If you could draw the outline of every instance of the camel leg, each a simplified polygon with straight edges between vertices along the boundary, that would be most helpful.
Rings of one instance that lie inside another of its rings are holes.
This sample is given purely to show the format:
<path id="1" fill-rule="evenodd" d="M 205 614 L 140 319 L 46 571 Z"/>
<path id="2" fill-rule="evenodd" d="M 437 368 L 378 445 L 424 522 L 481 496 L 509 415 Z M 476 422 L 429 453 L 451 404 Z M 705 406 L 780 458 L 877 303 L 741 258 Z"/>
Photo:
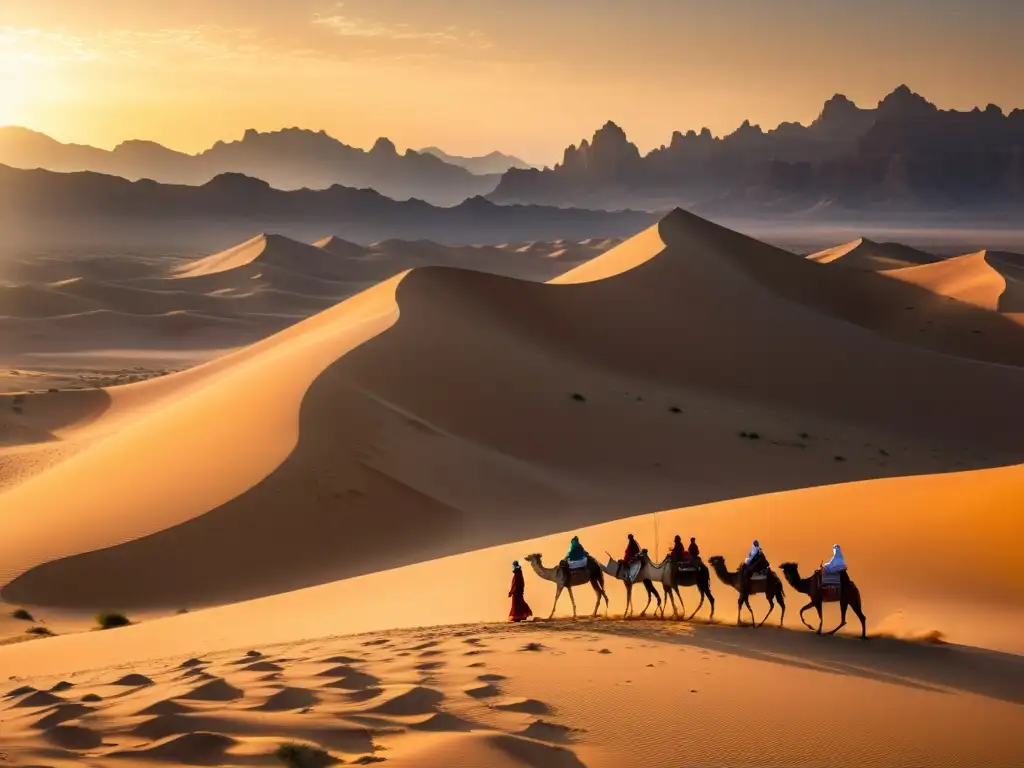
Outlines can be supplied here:
<path id="1" fill-rule="evenodd" d="M 572 606 L 573 612 L 573 619 L 577 618 L 577 609 L 574 598 L 573 592 L 571 586 L 567 586 L 566 589 L 568 593 Z"/>
<path id="2" fill-rule="evenodd" d="M 645 586 L 645 590 L 647 597 L 647 602 L 644 608 L 639 615 L 641 618 L 645 616 L 646 612 L 649 608 L 652 598 L 652 593 L 650 589 Z M 654 596 L 658 595 L 655 591 Z M 659 601 L 659 607 L 660 605 L 660 599 Z"/>
<path id="3" fill-rule="evenodd" d="M 680 608 L 680 612 L 685 620 L 685 607 L 684 600 L 680 591 L 677 585 L 674 584 L 672 588 L 675 594 L 679 598 Z"/>
<path id="4" fill-rule="evenodd" d="M 840 602 L 841 616 L 841 620 L 839 625 L 835 628 L 826 634 L 831 636 L 835 635 L 842 627 L 846 625 L 847 604 L 845 599 Z"/>
<path id="5" fill-rule="evenodd" d="M 741 615 L 742 609 L 744 602 L 744 596 L 741 594 L 738 600 L 737 617 L 737 626 L 742 626 L 742 622 Z"/>
<path id="6" fill-rule="evenodd" d="M 780 593 L 777 597 L 781 610 L 780 624 L 780 628 L 784 627 L 784 622 L 786 611 L 786 606 L 784 598 Z"/>
<path id="7" fill-rule="evenodd" d="M 863 613 L 862 608 L 861 599 L 858 591 L 853 587 L 850 591 L 850 596 L 849 605 L 857 616 L 861 623 L 862 627 L 861 639 L 867 639 L 866 630 L 866 619 Z"/>
<path id="8" fill-rule="evenodd" d="M 557 606 L 558 601 L 563 590 L 563 586 L 559 583 L 556 587 L 556 593 L 551 613 L 549 616 L 549 620 L 553 617 Z"/>
<path id="9" fill-rule="evenodd" d="M 710 591 L 706 591 L 706 595 L 709 601 L 711 607 L 711 611 L 710 615 L 709 620 L 714 621 L 715 604 L 715 600 L 713 596 Z"/>
<path id="10" fill-rule="evenodd" d="M 628 618 L 632 609 L 631 595 L 632 589 L 632 585 L 628 581 L 625 582 L 625 586 L 627 598 L 623 618 Z"/>
<path id="11" fill-rule="evenodd" d="M 673 609 L 673 614 L 674 618 L 678 618 L 678 612 L 673 593 L 673 589 L 671 585 L 664 587 L 666 602 L 671 600 L 671 605 Z M 664 611 L 663 614 L 664 617 Z"/>
<path id="12" fill-rule="evenodd" d="M 700 592 L 700 600 L 697 607 L 691 615 L 685 620 L 690 621 L 700 609 L 703 605 L 705 600 L 704 592 Z"/>
<path id="13" fill-rule="evenodd" d="M 809 603 L 800 610 L 799 617 L 803 624 L 804 623 L 806 627 L 814 632 L 814 627 L 805 620 L 803 615 L 805 611 L 810 609 L 814 607 L 816 602 L 812 599 Z"/>
<path id="14" fill-rule="evenodd" d="M 815 604 L 819 619 L 819 624 L 815 634 L 821 635 L 822 631 L 823 617 L 822 603 L 820 601 Z"/>
<path id="15" fill-rule="evenodd" d="M 752 628 L 758 627 L 756 617 L 752 609 L 751 605 L 749 601 L 749 594 L 744 599 L 745 604 L 751 616 L 752 624 L 751 623 Z"/>
<path id="16" fill-rule="evenodd" d="M 774 610 L 775 606 L 775 602 L 771 597 L 766 595 L 767 599 L 769 603 L 769 610 L 764 618 L 757 626 L 763 626 Z"/>

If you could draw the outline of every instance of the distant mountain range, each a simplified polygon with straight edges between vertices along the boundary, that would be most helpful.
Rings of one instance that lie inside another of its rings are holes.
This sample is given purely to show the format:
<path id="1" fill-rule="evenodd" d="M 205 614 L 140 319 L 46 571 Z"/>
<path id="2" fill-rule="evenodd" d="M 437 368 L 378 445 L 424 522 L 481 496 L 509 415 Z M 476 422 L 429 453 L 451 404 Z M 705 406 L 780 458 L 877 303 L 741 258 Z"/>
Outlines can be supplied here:
<path id="1" fill-rule="evenodd" d="M 418 150 L 420 154 L 431 154 L 449 164 L 461 167 L 476 175 L 482 175 L 503 174 L 510 169 L 529 169 L 535 167 L 519 158 L 496 151 L 490 153 L 484 156 L 467 157 L 451 155 L 436 147 L 426 147 Z"/>
<path id="2" fill-rule="evenodd" d="M 200 185 L 223 173 L 238 173 L 264 180 L 277 189 L 323 189 L 338 184 L 349 187 L 373 189 L 396 200 L 418 198 L 436 205 L 455 205 L 468 198 L 493 191 L 507 165 L 492 159 L 505 157 L 497 154 L 482 158 L 465 158 L 467 164 L 476 167 L 494 166 L 497 170 L 481 176 L 463 166 L 461 162 L 448 162 L 433 152 L 397 151 L 392 141 L 381 137 L 368 152 L 345 144 L 321 131 L 317 132 L 295 128 L 266 133 L 248 129 L 240 141 L 219 142 L 197 155 L 178 152 L 150 141 L 127 141 L 110 150 L 59 142 L 44 134 L 17 127 L 0 128 L 0 163 L 25 170 L 39 168 L 62 172 L 93 171 L 132 180 L 149 179 L 163 183 Z"/>
<path id="3" fill-rule="evenodd" d="M 861 108 L 841 94 L 829 99 L 810 126 L 787 122 L 768 132 L 746 121 L 733 133 L 718 139 L 708 130 L 674 133 L 669 144 L 642 155 L 620 127 L 609 121 L 590 140 L 566 148 L 562 162 L 551 169 L 509 170 L 489 198 L 496 202 L 614 208 L 663 208 L 680 204 L 702 212 L 732 216 L 765 213 L 807 214 L 829 219 L 859 214 L 878 216 L 984 214 L 994 218 L 1024 211 L 1024 109 L 1005 114 L 996 105 L 967 112 L 943 111 L 904 85 L 894 90 L 873 108 Z"/>
<path id="4" fill-rule="evenodd" d="M 215 227 L 223 231 L 277 230 L 305 225 L 359 242 L 371 242 L 385 238 L 430 239 L 447 243 L 495 243 L 509 241 L 624 237 L 656 222 L 656 215 L 640 212 L 610 212 L 534 206 L 499 206 L 478 195 L 453 207 L 438 207 L 419 200 L 395 201 L 373 190 L 361 190 L 336 185 L 324 190 L 277 190 L 262 180 L 238 174 L 223 174 L 200 186 L 162 184 L 149 180 L 136 181 L 90 172 L 64 174 L 42 170 L 24 170 L 0 166 L 0 225 L 12 233 L 51 230 L 55 235 L 87 228 L 91 232 L 132 230 L 166 223 L 187 231 Z"/>

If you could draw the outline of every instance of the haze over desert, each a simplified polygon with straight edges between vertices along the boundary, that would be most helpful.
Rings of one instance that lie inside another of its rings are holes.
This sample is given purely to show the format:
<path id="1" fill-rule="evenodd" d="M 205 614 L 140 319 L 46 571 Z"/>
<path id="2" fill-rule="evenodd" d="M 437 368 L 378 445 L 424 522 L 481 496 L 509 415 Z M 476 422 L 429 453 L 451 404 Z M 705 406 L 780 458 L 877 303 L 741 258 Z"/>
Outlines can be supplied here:
<path id="1" fill-rule="evenodd" d="M 17 0 L 0 12 L 0 79 L 20 84 L 1 98 L 0 179 L 0 761 L 10 766 L 472 766 L 476 768 L 612 768 L 639 762 L 669 766 L 1016 766 L 1024 764 L 1024 571 L 1018 552 L 1024 536 L 1024 119 L 1019 104 L 1005 103 L 1002 70 L 973 55 L 1023 17 L 997 3 L 966 4 L 918 11 L 917 28 L 892 9 L 868 2 L 861 15 L 886 32 L 861 41 L 875 69 L 819 58 L 819 35 L 859 22 L 836 9 L 692 9 L 645 0 L 631 10 L 591 7 L 570 26 L 562 8 L 490 3 L 254 3 L 246 15 L 230 3 L 97 3 L 92 16 L 61 0 L 50 9 Z M 966 73 L 956 90 L 911 32 L 944 48 Z M 895 29 L 920 59 L 921 96 L 888 46 Z M 671 135 L 671 143 L 641 151 L 620 125 Z M 756 25 L 763 43 L 758 66 L 738 73 Z M 528 72 L 535 72 L 531 114 L 518 113 Z M 738 130 L 721 130 L 736 114 L 726 95 L 748 110 Z M 825 72 L 835 95 L 813 116 Z M 665 79 L 671 66 L 687 74 L 685 88 Z M 604 126 L 578 145 L 584 122 Z M 716 128 L 681 132 L 684 118 Z"/>

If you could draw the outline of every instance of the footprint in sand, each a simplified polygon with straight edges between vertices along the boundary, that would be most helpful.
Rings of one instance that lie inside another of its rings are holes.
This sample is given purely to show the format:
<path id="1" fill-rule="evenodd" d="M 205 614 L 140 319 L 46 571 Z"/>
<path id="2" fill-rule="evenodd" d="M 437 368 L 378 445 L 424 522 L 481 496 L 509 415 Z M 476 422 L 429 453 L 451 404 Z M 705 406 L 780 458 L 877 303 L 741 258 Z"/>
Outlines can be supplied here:
<path id="1" fill-rule="evenodd" d="M 30 693 L 19 700 L 14 705 L 15 708 L 39 708 L 68 703 L 65 699 L 48 692 L 39 691 L 32 689 L 34 692 Z"/>
<path id="2" fill-rule="evenodd" d="M 464 691 L 468 696 L 478 699 L 491 698 L 501 695 L 500 689 L 494 685 L 487 682 L 486 684 L 468 689 Z"/>
<path id="3" fill-rule="evenodd" d="M 446 712 L 439 712 L 429 717 L 425 720 L 410 726 L 414 730 L 433 732 L 468 732 L 474 730 L 480 729 L 481 726 Z"/>
<path id="4" fill-rule="evenodd" d="M 369 710 L 376 713 L 395 716 L 429 714 L 435 712 L 437 708 L 445 699 L 444 694 L 434 689 L 417 686 Z"/>
<path id="5" fill-rule="evenodd" d="M 319 697 L 312 691 L 308 689 L 295 687 L 286 687 L 270 696 L 262 705 L 252 708 L 257 711 L 279 712 L 302 709 L 313 706 L 320 701 Z"/>
<path id="6" fill-rule="evenodd" d="M 149 677 L 139 674 L 133 674 L 126 675 L 111 683 L 109 685 L 128 687 L 141 687 L 153 685 L 154 681 Z"/>
<path id="7" fill-rule="evenodd" d="M 346 700 L 352 703 L 360 703 L 371 700 L 378 697 L 383 694 L 383 689 L 373 687 L 355 691 L 346 695 Z"/>
<path id="8" fill-rule="evenodd" d="M 508 678 L 504 676 L 499 674 L 488 673 L 490 674 L 483 674 L 478 676 L 477 679 L 482 682 L 498 682 L 503 681 Z"/>
<path id="9" fill-rule="evenodd" d="M 487 665 L 483 662 L 475 662 L 468 665 L 467 664 L 468 668 L 481 668 L 486 666 Z"/>
<path id="10" fill-rule="evenodd" d="M 548 768 L 586 768 L 585 764 L 581 762 L 574 752 L 561 746 L 557 746 L 512 735 L 500 734 L 495 734 L 488 737 L 488 741 L 518 763 L 528 766 Z"/>
<path id="11" fill-rule="evenodd" d="M 516 735 L 541 741 L 560 744 L 568 744 L 573 742 L 573 733 L 579 730 L 542 720 L 536 720 Z"/>
<path id="12" fill-rule="evenodd" d="M 139 716 L 170 715 L 174 715 L 190 713 L 196 710 L 188 706 L 172 699 L 164 699 L 150 705 L 136 713 Z"/>
<path id="13" fill-rule="evenodd" d="M 494 709 L 503 711 L 520 713 L 524 714 L 539 715 L 549 714 L 551 711 L 548 705 L 538 700 L 526 698 L 514 700 L 492 705 Z"/>
<path id="14" fill-rule="evenodd" d="M 231 685 L 221 678 L 215 678 L 201 685 L 179 698 L 190 700 L 213 701 L 227 701 L 239 699 L 243 696 L 243 691 Z"/>
<path id="15" fill-rule="evenodd" d="M 317 663 L 328 664 L 343 665 L 361 663 L 362 660 L 348 656 L 342 655 L 338 655 L 327 658 L 317 662 Z"/>
<path id="16" fill-rule="evenodd" d="M 48 714 L 30 726 L 35 729 L 48 729 L 74 719 L 93 713 L 96 709 L 77 703 L 65 703 L 57 706 Z"/>
<path id="17" fill-rule="evenodd" d="M 64 749 L 75 751 L 91 750 L 101 746 L 103 742 L 102 736 L 97 732 L 85 727 L 72 725 L 58 725 L 47 729 L 42 732 L 42 737 L 51 744 Z"/>
<path id="18" fill-rule="evenodd" d="M 226 763 L 226 751 L 236 744 L 236 740 L 219 733 L 195 732 L 167 738 L 145 748 L 123 750 L 110 753 L 110 757 L 124 757 L 140 759 L 149 759 L 191 765 L 214 765 Z"/>

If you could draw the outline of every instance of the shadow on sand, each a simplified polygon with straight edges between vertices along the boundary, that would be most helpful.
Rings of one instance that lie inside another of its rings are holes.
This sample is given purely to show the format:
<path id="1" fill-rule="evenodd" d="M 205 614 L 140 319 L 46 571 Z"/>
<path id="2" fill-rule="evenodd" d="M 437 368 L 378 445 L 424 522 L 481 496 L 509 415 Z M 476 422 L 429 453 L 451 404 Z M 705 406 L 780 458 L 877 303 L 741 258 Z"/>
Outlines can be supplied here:
<path id="1" fill-rule="evenodd" d="M 871 637 L 866 641 L 851 637 L 820 637 L 804 629 L 782 629 L 768 625 L 755 629 L 718 623 L 647 620 L 597 619 L 537 621 L 519 625 L 524 633 L 556 633 L 593 632 L 677 644 L 740 657 L 814 671 L 853 676 L 901 686 L 945 693 L 964 692 L 1024 705 L 1024 656 L 960 645 L 928 644 L 898 639 Z"/>

